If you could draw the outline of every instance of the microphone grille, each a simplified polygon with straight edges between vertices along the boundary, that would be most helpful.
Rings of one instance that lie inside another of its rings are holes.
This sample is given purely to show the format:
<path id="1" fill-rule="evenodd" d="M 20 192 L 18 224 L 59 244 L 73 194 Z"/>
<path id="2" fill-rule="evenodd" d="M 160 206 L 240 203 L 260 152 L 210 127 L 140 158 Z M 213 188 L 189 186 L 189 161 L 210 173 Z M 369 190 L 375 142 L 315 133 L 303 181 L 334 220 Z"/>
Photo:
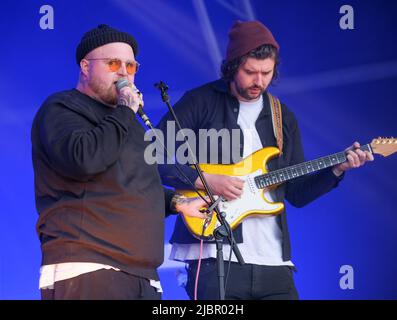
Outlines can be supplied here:
<path id="1" fill-rule="evenodd" d="M 120 90 L 125 87 L 128 86 L 129 86 L 129 81 L 126 79 L 119 79 L 116 83 L 116 87 L 119 91 Z"/>

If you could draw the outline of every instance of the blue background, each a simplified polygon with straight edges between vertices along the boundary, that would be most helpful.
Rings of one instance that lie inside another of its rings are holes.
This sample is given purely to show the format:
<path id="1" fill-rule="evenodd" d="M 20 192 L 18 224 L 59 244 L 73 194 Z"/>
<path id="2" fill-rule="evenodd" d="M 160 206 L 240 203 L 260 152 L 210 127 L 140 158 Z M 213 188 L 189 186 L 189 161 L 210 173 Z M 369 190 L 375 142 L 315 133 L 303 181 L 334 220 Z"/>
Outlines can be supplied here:
<path id="1" fill-rule="evenodd" d="M 138 58 L 142 66 L 135 83 L 144 94 L 146 113 L 156 123 L 167 109 L 153 84 L 161 79 L 170 86 L 171 101 L 175 103 L 184 91 L 214 79 L 218 76 L 219 64 L 225 52 L 228 30 L 235 20 L 259 19 L 270 28 L 281 47 L 280 79 L 271 91 L 292 109 L 299 120 L 307 160 L 343 150 L 355 140 L 368 144 L 374 137 L 396 135 L 397 67 L 397 1 L 261 1 L 257 0 L 235 1 L 216 0 L 196 1 L 123 0 L 109 1 L 3 1 L 0 20 L 1 40 L 0 114 L 1 222 L 0 299 L 39 299 L 38 285 L 40 261 L 40 247 L 35 231 L 37 216 L 34 201 L 33 174 L 31 160 L 30 127 L 34 114 L 46 97 L 54 92 L 75 87 L 79 70 L 75 62 L 75 49 L 83 33 L 101 23 L 132 33 L 138 40 L 140 47 Z M 303 209 L 288 208 L 293 250 L 293 260 L 297 266 L 296 283 L 302 299 L 397 299 L 397 219 L 395 205 L 397 197 L 397 156 L 384 159 L 378 156 L 375 162 L 347 174 L 340 187 Z M 184 290 L 177 286 L 175 272 L 182 267 L 167 261 L 160 270 L 165 299 L 187 299 Z M 339 26 L 339 9 L 345 3 L 354 8 L 354 30 L 342 30 Z M 339 268 L 344 265 L 352 265 L 354 272 L 354 290 L 341 290 Z M 54 10 L 54 30 L 40 29 L 40 6 L 50 4 Z M 166 221 L 166 241 L 172 232 L 173 217 Z"/>

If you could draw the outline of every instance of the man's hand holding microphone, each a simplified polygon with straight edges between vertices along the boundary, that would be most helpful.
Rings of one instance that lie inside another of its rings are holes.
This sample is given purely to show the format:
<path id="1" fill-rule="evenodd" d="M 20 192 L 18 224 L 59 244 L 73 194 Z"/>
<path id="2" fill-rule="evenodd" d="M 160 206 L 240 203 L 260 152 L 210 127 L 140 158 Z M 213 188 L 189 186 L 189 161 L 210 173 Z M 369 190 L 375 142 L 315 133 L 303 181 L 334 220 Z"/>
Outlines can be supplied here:
<path id="1" fill-rule="evenodd" d="M 133 83 L 129 82 L 127 79 L 123 78 L 118 80 L 115 84 L 119 95 L 118 98 L 118 105 L 124 105 L 128 107 L 134 111 L 136 114 L 138 111 L 139 107 L 142 107 L 144 103 L 143 102 L 143 97 L 142 95 Z"/>
<path id="2" fill-rule="evenodd" d="M 151 124 L 149 119 L 142 109 L 144 104 L 143 100 L 143 96 L 138 90 L 135 85 L 124 78 L 117 80 L 115 85 L 119 94 L 118 101 L 118 105 L 125 105 L 131 109 L 141 117 L 144 122 L 148 127 L 152 128 L 152 124 Z"/>

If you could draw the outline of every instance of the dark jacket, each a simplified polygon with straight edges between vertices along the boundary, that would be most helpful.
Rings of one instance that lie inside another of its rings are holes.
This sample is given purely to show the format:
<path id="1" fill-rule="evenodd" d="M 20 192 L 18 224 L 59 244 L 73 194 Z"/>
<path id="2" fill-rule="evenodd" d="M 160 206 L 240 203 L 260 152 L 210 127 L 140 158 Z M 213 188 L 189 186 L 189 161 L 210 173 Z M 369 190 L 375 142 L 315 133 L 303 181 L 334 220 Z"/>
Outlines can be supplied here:
<path id="1" fill-rule="evenodd" d="M 175 105 L 175 112 L 180 122 L 182 128 L 189 128 L 198 133 L 198 129 L 236 129 L 241 130 L 237 122 L 239 111 L 239 101 L 229 92 L 229 83 L 222 80 L 218 80 L 187 92 Z M 314 174 L 304 176 L 288 182 L 280 186 L 276 191 L 277 202 L 286 199 L 294 206 L 301 207 L 307 204 L 336 187 L 341 178 L 337 178 L 332 172 L 330 167 Z M 269 170 L 271 171 L 291 165 L 304 162 L 304 157 L 298 125 L 294 114 L 282 103 L 283 133 L 283 156 L 273 160 L 268 163 Z M 255 124 L 257 130 L 263 146 L 277 146 L 273 131 L 272 120 L 270 106 L 266 93 L 264 93 L 264 106 Z M 173 165 L 161 164 L 159 168 L 163 183 L 176 188 L 191 189 L 190 185 Z M 183 243 L 192 243 L 198 241 L 189 232 L 179 216 L 170 242 Z M 291 259 L 290 241 L 285 211 L 279 217 L 279 223 L 283 234 L 282 243 L 284 262 Z M 178 165 L 193 183 L 198 176 L 194 169 L 186 165 Z M 166 137 L 167 121 L 174 120 L 169 112 L 162 118 L 157 127 L 162 130 Z M 234 230 L 234 235 L 237 242 L 242 242 L 242 224 Z M 243 154 L 244 141 L 242 132 L 240 132 L 240 160 Z M 218 144 L 218 155 L 222 155 L 222 143 Z M 197 148 L 196 158 L 200 159 L 200 148 Z M 178 143 L 176 148 L 182 143 Z M 211 154 L 207 150 L 207 155 Z M 208 158 L 206 163 L 210 162 Z"/>
<path id="2" fill-rule="evenodd" d="M 35 116 L 31 134 L 35 184 L 36 206 L 40 216 L 37 223 L 37 230 L 41 243 L 43 256 L 42 265 L 69 262 L 92 262 L 110 265 L 132 274 L 151 279 L 158 279 L 156 269 L 163 261 L 163 233 L 166 202 L 167 206 L 174 192 L 164 192 L 156 165 L 148 165 L 144 159 L 144 150 L 147 144 L 143 139 L 144 129 L 137 120 L 133 111 L 125 106 L 111 108 L 76 90 L 71 90 L 54 94 L 45 101 Z"/>

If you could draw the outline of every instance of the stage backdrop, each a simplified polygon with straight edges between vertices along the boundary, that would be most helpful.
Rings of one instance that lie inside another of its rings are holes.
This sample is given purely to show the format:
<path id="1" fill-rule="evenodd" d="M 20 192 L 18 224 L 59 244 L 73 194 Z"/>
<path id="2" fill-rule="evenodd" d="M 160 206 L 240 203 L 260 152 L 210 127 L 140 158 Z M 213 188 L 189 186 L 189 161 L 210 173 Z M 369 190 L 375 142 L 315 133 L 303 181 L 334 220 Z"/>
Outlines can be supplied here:
<path id="1" fill-rule="evenodd" d="M 144 94 L 146 111 L 155 124 L 167 110 L 153 84 L 161 79 L 169 85 L 171 102 L 175 102 L 187 90 L 217 78 L 219 74 L 219 65 L 225 52 L 228 30 L 235 20 L 259 19 L 270 28 L 281 47 L 280 77 L 276 85 L 270 89 L 295 113 L 300 125 L 306 158 L 311 159 L 343 150 L 356 140 L 368 144 L 374 137 L 396 135 L 397 69 L 397 45 L 395 40 L 397 28 L 397 1 L 298 1 L 222 0 L 162 1 L 158 0 L 72 1 L 3 1 L 0 16 L 1 43 L 0 112 L 1 224 L 0 299 L 39 299 L 38 283 L 41 254 L 35 228 L 37 213 L 35 208 L 30 136 L 32 119 L 45 97 L 57 91 L 73 88 L 76 84 L 79 71 L 75 61 L 75 49 L 83 33 L 102 23 L 133 33 L 140 45 L 139 61 L 142 67 L 136 78 L 136 84 Z M 338 188 L 306 207 L 298 209 L 288 206 L 294 262 L 298 270 L 295 277 L 301 299 L 397 299 L 397 274 L 395 270 L 397 259 L 397 216 L 396 203 L 397 155 L 384 159 L 379 157 L 362 169 L 348 172 Z M 187 299 L 186 293 L 177 283 L 183 279 L 184 266 L 166 260 L 160 270 L 165 299 Z M 166 223 L 166 245 L 172 231 L 174 219 L 170 217 Z"/>

